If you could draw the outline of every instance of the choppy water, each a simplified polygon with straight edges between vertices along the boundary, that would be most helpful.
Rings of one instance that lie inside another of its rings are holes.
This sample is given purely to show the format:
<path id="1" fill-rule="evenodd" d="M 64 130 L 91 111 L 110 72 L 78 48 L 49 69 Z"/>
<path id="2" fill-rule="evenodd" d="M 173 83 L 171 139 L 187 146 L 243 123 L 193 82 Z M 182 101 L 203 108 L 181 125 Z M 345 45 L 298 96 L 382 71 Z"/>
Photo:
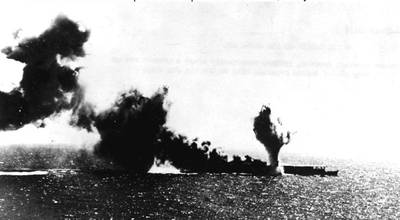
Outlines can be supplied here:
<path id="1" fill-rule="evenodd" d="M 104 218 L 108 219 L 135 218 L 169 219 L 174 218 L 195 218 L 230 219 L 234 218 L 263 219 L 269 218 L 276 219 L 319 219 L 323 218 L 332 219 L 400 219 L 400 170 L 383 167 L 342 164 L 337 166 L 340 170 L 339 177 L 310 177 L 294 176 L 262 177 L 226 174 L 174 175 L 151 174 L 144 176 L 135 176 L 124 174 L 100 174 L 73 172 L 56 172 L 45 175 L 21 176 L 0 176 L 0 219 L 25 219 Z"/>

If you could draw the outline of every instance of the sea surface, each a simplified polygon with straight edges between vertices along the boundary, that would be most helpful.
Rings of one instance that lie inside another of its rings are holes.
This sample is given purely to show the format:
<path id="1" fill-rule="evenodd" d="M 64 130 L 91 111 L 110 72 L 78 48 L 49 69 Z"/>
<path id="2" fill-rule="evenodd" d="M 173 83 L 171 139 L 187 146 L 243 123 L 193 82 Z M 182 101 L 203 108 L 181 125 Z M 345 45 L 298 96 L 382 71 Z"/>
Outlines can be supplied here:
<path id="1" fill-rule="evenodd" d="M 124 173 L 95 173 L 70 170 L 57 170 L 49 172 L 40 172 L 35 175 L 0 175 L 0 219 L 165 219 L 294 219 L 400 219 L 400 168 L 373 164 L 360 164 L 346 161 L 327 164 L 339 170 L 339 177 L 330 177 L 286 175 L 274 177 L 233 174 L 163 174 L 131 175 Z"/>

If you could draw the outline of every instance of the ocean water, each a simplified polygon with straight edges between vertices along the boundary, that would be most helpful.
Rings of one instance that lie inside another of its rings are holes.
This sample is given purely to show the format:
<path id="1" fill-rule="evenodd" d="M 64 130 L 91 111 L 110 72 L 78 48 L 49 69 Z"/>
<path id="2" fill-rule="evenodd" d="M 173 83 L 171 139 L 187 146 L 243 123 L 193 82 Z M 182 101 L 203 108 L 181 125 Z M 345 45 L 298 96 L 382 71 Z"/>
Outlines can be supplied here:
<path id="1" fill-rule="evenodd" d="M 330 177 L 285 175 L 275 177 L 229 174 L 195 174 L 189 175 L 167 174 L 130 175 L 122 173 L 90 173 L 71 171 L 56 171 L 34 175 L 0 175 L 0 219 L 132 219 L 185 219 L 189 218 L 200 219 L 339 219 L 400 219 L 400 170 L 394 167 L 371 164 L 359 164 L 341 161 L 332 167 L 340 170 L 338 177 Z"/>

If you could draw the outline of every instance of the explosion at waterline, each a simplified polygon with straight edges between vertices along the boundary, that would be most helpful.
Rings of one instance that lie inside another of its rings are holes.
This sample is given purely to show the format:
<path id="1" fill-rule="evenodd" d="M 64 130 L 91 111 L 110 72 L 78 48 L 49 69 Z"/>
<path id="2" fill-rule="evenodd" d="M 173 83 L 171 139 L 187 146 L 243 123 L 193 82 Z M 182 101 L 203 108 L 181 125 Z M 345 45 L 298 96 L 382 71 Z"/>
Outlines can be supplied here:
<path id="1" fill-rule="evenodd" d="M 279 165 L 278 156 L 282 146 L 288 144 L 290 140 L 290 132 L 287 132 L 285 136 L 277 132 L 276 127 L 271 121 L 270 114 L 271 116 L 271 110 L 268 106 L 263 106 L 257 117 L 254 118 L 254 125 L 253 123 L 254 128 L 253 130 L 257 139 L 263 144 L 268 153 L 269 157 L 270 166 L 276 167 Z"/>

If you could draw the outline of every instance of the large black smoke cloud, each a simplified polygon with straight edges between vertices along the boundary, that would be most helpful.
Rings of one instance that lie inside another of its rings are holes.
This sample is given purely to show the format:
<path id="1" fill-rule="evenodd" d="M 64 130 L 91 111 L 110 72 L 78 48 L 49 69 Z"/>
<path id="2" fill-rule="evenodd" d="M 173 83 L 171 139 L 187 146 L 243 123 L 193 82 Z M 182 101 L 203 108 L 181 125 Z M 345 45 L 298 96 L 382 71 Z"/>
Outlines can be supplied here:
<path id="1" fill-rule="evenodd" d="M 270 114 L 271 116 L 271 110 L 268 106 L 263 106 L 257 117 L 254 118 L 254 128 L 253 130 L 257 139 L 264 145 L 269 155 L 270 166 L 278 166 L 279 162 L 278 159 L 278 155 L 282 146 L 289 143 L 290 139 L 290 132 L 287 132 L 286 135 L 280 134 L 277 132 L 276 127 L 271 121 Z"/>
<path id="2" fill-rule="evenodd" d="M 26 64 L 23 70 L 23 76 L 18 87 L 8 93 L 0 92 L 0 130 L 13 129 L 18 129 L 24 125 L 47 117 L 62 110 L 73 108 L 76 99 L 68 97 L 69 95 L 73 97 L 80 88 L 77 80 L 78 71 L 59 64 L 58 60 L 63 59 L 68 59 L 72 60 L 85 55 L 83 45 L 87 40 L 89 36 L 89 31 L 80 30 L 78 25 L 74 22 L 63 16 L 59 16 L 55 20 L 52 26 L 38 37 L 26 39 L 13 48 L 9 47 L 5 48 L 1 51 L 9 58 Z"/>
<path id="3" fill-rule="evenodd" d="M 72 109 L 71 125 L 85 129 L 90 132 L 97 131 L 102 139 L 95 145 L 94 150 L 96 155 L 112 162 L 119 167 L 133 172 L 144 173 L 148 171 L 153 164 L 155 159 L 159 164 L 168 161 L 178 168 L 186 172 L 230 172 L 253 173 L 269 173 L 270 169 L 265 162 L 246 156 L 244 160 L 238 156 L 233 156 L 233 161 L 228 161 L 228 157 L 222 154 L 215 149 L 211 150 L 211 143 L 207 141 L 198 143 L 196 139 L 191 140 L 170 130 L 165 125 L 169 105 L 166 101 L 167 89 L 163 88 L 150 97 L 146 97 L 136 90 L 131 90 L 121 93 L 111 108 L 102 112 L 95 112 L 92 104 L 85 101 L 84 90 L 78 83 L 78 69 L 73 69 L 59 64 L 60 59 L 73 59 L 84 56 L 83 44 L 88 40 L 89 32 L 81 30 L 76 23 L 63 16 L 58 16 L 51 27 L 38 37 L 24 40 L 14 48 L 9 47 L 2 50 L 8 57 L 26 64 L 20 86 L 8 93 L 0 92 L 0 129 L 17 129 L 28 123 L 32 123 L 50 116 L 63 110 Z M 255 129 L 257 138 L 264 143 L 273 159 L 278 152 L 282 144 L 282 137 L 272 135 L 274 130 L 269 120 L 270 109 L 266 109 L 255 121 Z"/>
<path id="4" fill-rule="evenodd" d="M 99 114 L 95 119 L 94 124 L 101 136 L 101 141 L 95 146 L 95 153 L 106 158 L 110 159 L 119 165 L 134 172 L 147 172 L 153 164 L 159 135 L 162 128 L 166 121 L 167 110 L 164 107 L 164 100 L 168 90 L 164 88 L 159 91 L 149 98 L 145 97 L 136 90 L 131 90 L 121 95 L 112 108 Z"/>

